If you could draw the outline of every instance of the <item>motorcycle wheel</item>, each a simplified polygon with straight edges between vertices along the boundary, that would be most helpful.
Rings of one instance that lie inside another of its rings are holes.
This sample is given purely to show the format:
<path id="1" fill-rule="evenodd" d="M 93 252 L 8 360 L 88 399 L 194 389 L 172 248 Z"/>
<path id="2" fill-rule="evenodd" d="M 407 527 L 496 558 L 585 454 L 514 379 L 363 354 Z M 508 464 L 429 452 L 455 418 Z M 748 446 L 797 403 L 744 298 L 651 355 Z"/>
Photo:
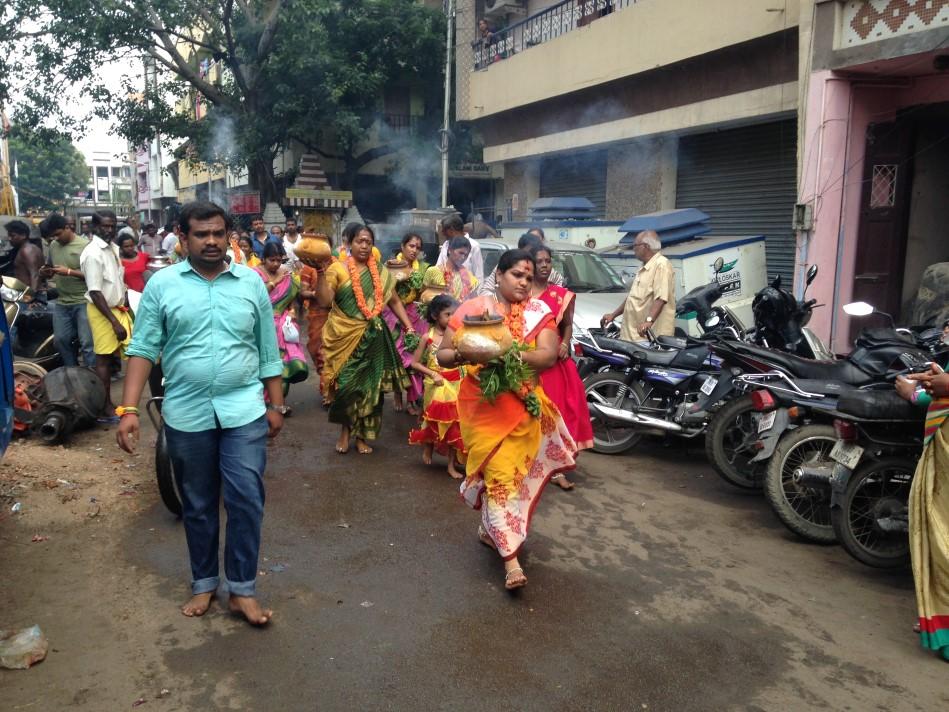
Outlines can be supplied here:
<path id="1" fill-rule="evenodd" d="M 901 458 L 886 458 L 858 468 L 850 478 L 841 505 L 832 510 L 833 527 L 840 543 L 849 554 L 862 563 L 874 568 L 887 569 L 906 568 L 910 563 L 910 548 L 908 532 L 908 504 L 911 485 L 915 470 L 915 462 Z M 896 530 L 881 525 L 894 522 L 900 523 Z"/>
<path id="2" fill-rule="evenodd" d="M 784 434 L 768 463 L 765 476 L 765 496 L 778 518 L 795 534 L 809 541 L 822 544 L 833 544 L 837 539 L 831 522 L 830 501 L 831 491 L 829 481 L 825 488 L 798 485 L 794 480 L 793 475 L 795 469 L 803 465 L 833 465 L 829 454 L 838 440 L 832 425 L 806 425 Z"/>
<path id="3" fill-rule="evenodd" d="M 711 419 L 705 441 L 706 455 L 716 472 L 728 483 L 741 489 L 750 490 L 762 489 L 766 463 L 760 462 L 752 463 L 751 459 L 759 452 L 754 446 L 758 439 L 757 428 L 753 416 L 755 412 L 750 396 L 744 396 L 725 404 Z"/>
<path id="4" fill-rule="evenodd" d="M 182 505 L 174 475 L 173 467 L 169 456 L 166 436 L 163 427 L 158 432 L 158 436 L 156 444 L 155 461 L 156 477 L 160 496 L 166 508 L 178 517 L 182 515 Z"/>
<path id="5" fill-rule="evenodd" d="M 629 410 L 642 404 L 645 398 L 640 384 L 636 381 L 631 384 L 621 402 L 617 402 L 617 396 L 621 388 L 627 388 L 624 375 L 610 372 L 596 374 L 587 378 L 584 383 L 588 401 L 591 393 L 595 393 L 604 399 L 611 402 L 614 407 Z M 591 423 L 593 427 L 594 439 L 593 451 L 605 454 L 619 454 L 635 446 L 642 437 L 642 432 L 637 428 L 611 425 L 591 413 Z"/>

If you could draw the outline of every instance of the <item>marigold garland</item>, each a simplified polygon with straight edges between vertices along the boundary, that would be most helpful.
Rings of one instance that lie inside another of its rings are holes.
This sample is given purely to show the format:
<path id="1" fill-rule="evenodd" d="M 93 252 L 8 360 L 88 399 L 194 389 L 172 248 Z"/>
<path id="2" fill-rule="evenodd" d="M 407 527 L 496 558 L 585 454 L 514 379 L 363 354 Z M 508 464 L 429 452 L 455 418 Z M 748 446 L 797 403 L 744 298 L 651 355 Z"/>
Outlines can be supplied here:
<path id="1" fill-rule="evenodd" d="M 376 262 L 371 256 L 367 263 L 370 274 L 373 288 L 374 304 L 372 308 L 368 307 L 362 287 L 361 280 L 356 260 L 351 256 L 347 258 L 347 266 L 351 279 L 353 292 L 360 312 L 370 321 L 381 313 L 385 305 L 383 299 L 383 290 L 380 276 Z"/>
<path id="2" fill-rule="evenodd" d="M 467 274 L 467 270 L 463 269 L 457 273 L 461 282 L 461 291 L 458 297 L 459 301 L 466 301 L 472 291 L 470 278 L 466 278 Z M 453 277 L 454 273 L 450 262 L 443 267 L 443 275 L 447 290 L 451 291 L 453 284 Z"/>
<path id="3" fill-rule="evenodd" d="M 510 304 L 508 313 L 504 316 L 504 323 L 510 332 L 513 338 L 516 343 L 521 343 L 524 338 L 524 318 L 525 302 L 519 302 Z"/>

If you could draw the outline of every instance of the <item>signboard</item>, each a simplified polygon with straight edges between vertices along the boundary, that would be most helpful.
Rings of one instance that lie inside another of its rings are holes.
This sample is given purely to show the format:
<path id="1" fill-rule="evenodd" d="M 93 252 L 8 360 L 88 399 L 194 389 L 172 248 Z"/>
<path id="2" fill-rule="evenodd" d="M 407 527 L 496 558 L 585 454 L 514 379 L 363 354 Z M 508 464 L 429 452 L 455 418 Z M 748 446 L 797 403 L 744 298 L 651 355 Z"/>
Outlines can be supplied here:
<path id="1" fill-rule="evenodd" d="M 230 196 L 230 212 L 237 215 L 244 214 L 257 214 L 261 212 L 260 197 L 260 192 L 243 192 L 239 193 L 232 193 Z"/>
<path id="2" fill-rule="evenodd" d="M 285 196 L 289 199 L 300 199 L 338 201 L 351 201 L 353 197 L 352 191 L 338 191 L 297 188 L 288 188 Z"/>
<path id="3" fill-rule="evenodd" d="M 730 250 L 722 254 L 724 261 L 722 270 L 718 273 L 717 278 L 722 290 L 722 296 L 738 297 L 742 295 L 742 275 L 738 266 L 739 258 L 737 250 Z M 715 279 L 714 265 L 709 265 L 710 278 Z M 725 259 L 733 257 L 735 259 Z"/>
<path id="4" fill-rule="evenodd" d="M 341 191 L 295 188 L 287 188 L 286 193 L 287 203 L 291 206 L 301 208 L 324 209 L 346 209 L 352 205 L 353 194 L 349 191 Z"/>

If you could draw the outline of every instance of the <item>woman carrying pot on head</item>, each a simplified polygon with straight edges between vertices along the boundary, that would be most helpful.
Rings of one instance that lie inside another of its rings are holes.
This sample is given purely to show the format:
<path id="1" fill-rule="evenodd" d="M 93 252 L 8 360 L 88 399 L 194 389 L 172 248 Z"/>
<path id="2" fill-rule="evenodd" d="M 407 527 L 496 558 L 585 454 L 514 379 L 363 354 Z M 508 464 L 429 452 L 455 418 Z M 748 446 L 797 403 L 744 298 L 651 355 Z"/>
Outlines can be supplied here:
<path id="1" fill-rule="evenodd" d="M 458 393 L 458 411 L 463 442 L 468 451 L 466 477 L 461 486 L 462 497 L 471 507 L 481 510 L 482 522 L 477 535 L 482 543 L 498 551 L 504 561 L 506 589 L 522 588 L 528 582 L 517 557 L 528 531 L 532 512 L 545 485 L 554 474 L 573 469 L 576 446 L 559 411 L 536 378 L 557 363 L 560 343 L 553 314 L 546 304 L 530 297 L 535 267 L 533 256 L 523 250 L 509 250 L 501 256 L 496 273 L 498 288 L 494 296 L 477 297 L 461 305 L 453 315 L 436 356 L 442 368 L 456 368 L 466 362 L 454 343 L 455 334 L 466 328 L 465 323 L 486 313 L 500 315 L 515 344 L 503 358 L 508 367 L 468 365 Z M 524 378 L 517 383 L 506 382 L 504 390 L 483 391 L 498 381 L 497 375 L 514 371 Z"/>
<path id="2" fill-rule="evenodd" d="M 342 429 L 335 449 L 341 454 L 348 453 L 352 438 L 360 455 L 373 452 L 367 441 L 377 438 L 381 423 L 383 393 L 409 389 L 409 379 L 390 332 L 381 316 L 386 305 L 392 310 L 407 334 L 415 334 L 415 330 L 395 289 L 395 281 L 385 266 L 374 255 L 374 234 L 370 228 L 357 223 L 349 242 L 349 256 L 336 262 L 326 259 L 316 268 L 319 275 L 316 292 L 320 305 L 332 308 L 323 331 L 323 350 L 325 362 L 321 377 L 324 393 L 329 403 L 329 421 L 340 425 Z"/>
<path id="3" fill-rule="evenodd" d="M 395 290 L 416 333 L 424 334 L 427 329 L 426 319 L 420 314 L 418 301 L 421 293 L 424 275 L 429 266 L 424 260 L 422 237 L 415 233 L 407 233 L 401 241 L 401 249 L 394 261 L 398 263 L 405 262 L 410 273 L 408 277 L 397 282 Z M 410 385 L 406 393 L 407 409 L 410 415 L 416 416 L 420 414 L 418 404 L 423 394 L 422 375 L 410 369 L 415 350 L 418 346 L 418 337 L 405 333 L 397 315 L 389 307 L 383 311 L 383 318 L 390 329 L 403 366 L 407 370 L 410 380 Z M 393 396 L 396 411 L 403 411 L 403 395 L 401 391 L 395 391 Z"/>
<path id="4" fill-rule="evenodd" d="M 301 284 L 299 276 L 286 269 L 283 264 L 285 254 L 281 244 L 268 242 L 264 247 L 262 264 L 254 268 L 265 282 L 273 309 L 277 340 L 283 364 L 283 392 L 286 397 L 291 384 L 304 381 L 308 376 L 308 368 L 305 355 L 300 343 L 300 330 L 295 318 L 295 305 L 301 296 Z"/>
<path id="5" fill-rule="evenodd" d="M 552 253 L 549 247 L 540 244 L 531 251 L 537 265 L 531 296 L 545 303 L 552 311 L 559 337 L 558 358 L 554 366 L 540 374 L 540 380 L 545 392 L 557 406 L 561 413 L 578 449 L 586 449 L 593 446 L 593 433 L 587 405 L 585 389 L 575 364 L 570 356 L 570 344 L 572 336 L 575 294 L 566 288 L 552 284 L 549 280 L 553 269 Z M 575 486 L 567 478 L 565 471 L 552 476 L 552 481 L 563 489 L 570 490 Z"/>
<path id="6" fill-rule="evenodd" d="M 456 236 L 449 241 L 446 263 L 442 267 L 434 266 L 427 269 L 424 278 L 425 286 L 444 286 L 447 294 L 453 297 L 457 301 L 462 302 L 477 295 L 479 281 L 464 265 L 471 251 L 470 241 L 464 236 Z"/>

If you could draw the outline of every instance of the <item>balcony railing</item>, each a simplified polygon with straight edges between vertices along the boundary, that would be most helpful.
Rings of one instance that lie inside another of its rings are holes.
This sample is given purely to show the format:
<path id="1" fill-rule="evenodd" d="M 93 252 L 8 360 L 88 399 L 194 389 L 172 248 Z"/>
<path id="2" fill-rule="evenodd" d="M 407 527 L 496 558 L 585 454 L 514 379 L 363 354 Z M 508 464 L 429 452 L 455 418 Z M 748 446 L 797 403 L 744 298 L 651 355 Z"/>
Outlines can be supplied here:
<path id="1" fill-rule="evenodd" d="M 418 121 L 418 116 L 386 113 L 383 117 L 384 123 L 392 130 L 396 133 L 416 133 Z"/>
<path id="2" fill-rule="evenodd" d="M 492 33 L 486 38 L 480 38 L 472 43 L 474 54 L 474 69 L 481 69 L 540 44 L 553 40 L 578 28 L 589 24 L 599 18 L 635 4 L 638 0 L 565 0 L 514 24 Z"/>

